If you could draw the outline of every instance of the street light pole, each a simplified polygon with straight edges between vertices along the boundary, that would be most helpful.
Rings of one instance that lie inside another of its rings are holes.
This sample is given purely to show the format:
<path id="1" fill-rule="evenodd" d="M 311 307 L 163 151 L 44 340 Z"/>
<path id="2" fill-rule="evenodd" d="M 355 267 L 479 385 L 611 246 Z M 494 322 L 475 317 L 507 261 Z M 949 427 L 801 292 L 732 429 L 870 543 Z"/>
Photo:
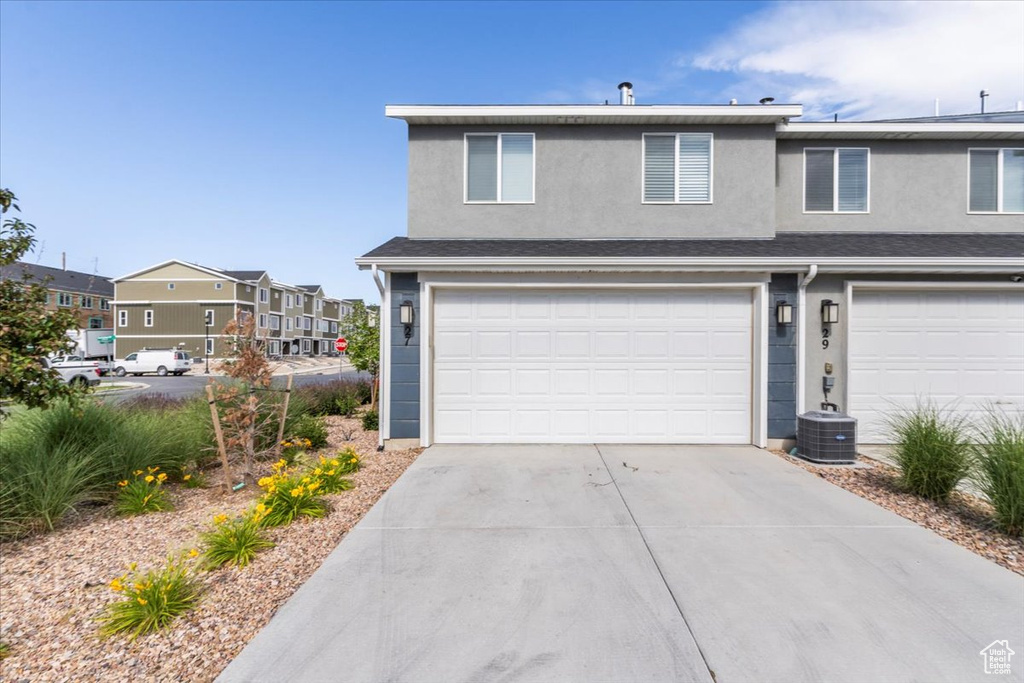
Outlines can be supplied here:
<path id="1" fill-rule="evenodd" d="M 205 331 L 205 343 L 204 347 L 205 359 L 205 364 L 204 374 L 210 374 L 209 363 L 209 338 L 210 316 L 208 312 L 204 313 Z"/>

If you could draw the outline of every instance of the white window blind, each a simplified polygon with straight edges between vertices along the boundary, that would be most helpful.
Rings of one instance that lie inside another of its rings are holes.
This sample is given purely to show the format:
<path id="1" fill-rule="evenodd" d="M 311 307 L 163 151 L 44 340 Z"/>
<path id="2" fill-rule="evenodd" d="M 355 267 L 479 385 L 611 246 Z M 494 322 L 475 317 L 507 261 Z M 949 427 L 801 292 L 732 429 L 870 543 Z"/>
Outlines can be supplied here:
<path id="1" fill-rule="evenodd" d="M 481 134 L 466 135 L 466 202 L 528 203 L 533 201 L 534 191 L 534 135 L 530 133 Z"/>
<path id="2" fill-rule="evenodd" d="M 971 149 L 969 153 L 969 212 L 1018 213 L 1024 212 L 1024 149 Z"/>
<path id="3" fill-rule="evenodd" d="M 869 191 L 868 183 L 869 165 L 869 151 L 865 148 L 831 148 L 827 149 L 805 149 L 804 208 L 806 212 L 867 212 Z"/>
<path id="4" fill-rule="evenodd" d="M 659 134 L 644 135 L 644 178 L 643 201 L 655 203 L 706 203 L 712 201 L 712 133 L 684 133 L 667 135 Z"/>

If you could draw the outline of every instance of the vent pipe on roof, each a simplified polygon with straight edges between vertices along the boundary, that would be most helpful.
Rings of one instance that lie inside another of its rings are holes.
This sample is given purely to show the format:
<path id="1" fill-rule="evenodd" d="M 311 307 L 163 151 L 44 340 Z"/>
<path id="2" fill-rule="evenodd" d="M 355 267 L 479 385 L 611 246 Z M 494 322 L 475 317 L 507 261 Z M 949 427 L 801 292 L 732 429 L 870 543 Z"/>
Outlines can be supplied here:
<path id="1" fill-rule="evenodd" d="M 62 270 L 66 272 L 66 252 L 62 252 L 61 257 L 62 255 Z"/>
<path id="2" fill-rule="evenodd" d="M 773 103 L 775 99 L 776 98 L 770 97 L 764 97 L 759 100 L 760 105 L 769 105 Z"/>
<path id="3" fill-rule="evenodd" d="M 620 92 L 620 105 L 633 105 L 635 102 L 632 90 L 633 85 L 628 82 L 622 82 L 617 86 Z"/>
<path id="4" fill-rule="evenodd" d="M 980 113 L 983 114 L 985 113 L 985 99 L 990 95 L 986 90 L 982 90 L 979 92 L 979 96 L 981 104 L 981 108 Z"/>
<path id="5" fill-rule="evenodd" d="M 940 115 L 940 102 L 939 98 L 935 98 L 934 105 L 934 116 L 937 116 L 936 117 Z"/>
<path id="6" fill-rule="evenodd" d="M 738 104 L 738 100 L 735 98 L 733 98 L 729 100 L 729 105 L 736 105 Z"/>

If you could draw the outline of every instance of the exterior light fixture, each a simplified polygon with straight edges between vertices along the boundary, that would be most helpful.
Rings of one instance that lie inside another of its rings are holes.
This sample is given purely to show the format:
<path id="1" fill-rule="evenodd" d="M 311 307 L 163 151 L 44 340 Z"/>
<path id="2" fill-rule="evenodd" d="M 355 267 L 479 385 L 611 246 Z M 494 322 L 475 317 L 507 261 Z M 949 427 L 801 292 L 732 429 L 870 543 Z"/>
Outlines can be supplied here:
<path id="1" fill-rule="evenodd" d="M 828 299 L 826 299 L 821 302 L 821 313 L 822 323 L 839 323 L 839 304 Z"/>
<path id="2" fill-rule="evenodd" d="M 792 318 L 793 306 L 785 301 L 779 301 L 776 306 L 776 316 L 777 324 L 782 325 L 787 325 L 792 324 Z"/>
<path id="3" fill-rule="evenodd" d="M 413 322 L 415 317 L 413 303 L 407 300 L 400 305 L 400 322 L 404 327 L 405 343 L 407 346 L 412 335 Z"/>

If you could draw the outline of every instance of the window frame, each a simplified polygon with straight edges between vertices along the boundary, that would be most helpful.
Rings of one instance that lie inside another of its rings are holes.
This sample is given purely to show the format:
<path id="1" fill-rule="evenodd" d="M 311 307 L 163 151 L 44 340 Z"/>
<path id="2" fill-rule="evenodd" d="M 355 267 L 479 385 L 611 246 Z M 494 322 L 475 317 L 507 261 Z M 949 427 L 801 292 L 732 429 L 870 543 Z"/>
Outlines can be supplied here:
<path id="1" fill-rule="evenodd" d="M 144 327 L 148 327 L 150 328 L 154 326 L 154 313 L 153 309 L 144 309 Z"/>
<path id="2" fill-rule="evenodd" d="M 293 331 L 293 322 L 291 316 L 284 316 L 285 327 L 284 332 L 289 332 Z"/>
<path id="3" fill-rule="evenodd" d="M 205 355 L 210 356 L 214 356 L 215 344 L 215 338 L 205 338 Z"/>
<path id="4" fill-rule="evenodd" d="M 93 297 L 89 295 L 82 295 L 80 298 L 81 303 L 80 307 L 91 310 L 95 308 L 94 303 Z"/>
<path id="5" fill-rule="evenodd" d="M 269 290 L 268 288 L 258 287 L 258 303 L 264 303 L 269 304 L 270 301 Z"/>
<path id="6" fill-rule="evenodd" d="M 70 308 L 74 307 L 74 296 L 69 293 L 58 291 L 56 298 L 56 303 L 57 307 Z M 67 303 L 63 303 L 66 298 Z"/>
<path id="7" fill-rule="evenodd" d="M 519 131 L 471 132 L 464 133 L 463 174 L 463 205 L 532 205 L 536 203 L 536 168 L 537 148 L 536 133 Z M 501 196 L 502 178 L 502 135 L 528 135 L 532 138 L 531 171 L 531 199 L 527 201 L 502 200 Z M 470 200 L 468 196 L 469 177 L 468 173 L 469 163 L 469 151 L 468 138 L 473 137 L 497 137 L 497 144 L 496 157 L 497 161 L 496 178 L 496 200 Z"/>
<path id="8" fill-rule="evenodd" d="M 118 310 L 118 327 L 128 327 L 128 311 L 124 309 Z"/>
<path id="9" fill-rule="evenodd" d="M 680 205 L 712 205 L 714 201 L 714 132 L 688 131 L 686 132 L 656 132 L 642 133 L 640 166 L 641 170 L 641 182 L 640 187 L 641 197 L 641 204 L 669 206 Z M 680 201 L 678 176 L 679 168 L 679 139 L 680 135 L 693 136 L 707 136 L 709 140 L 709 165 L 708 176 L 709 180 L 708 201 Z M 675 138 L 673 169 L 673 190 L 675 199 L 671 201 L 649 201 L 645 199 L 646 177 L 646 139 L 649 136 L 671 137 Z"/>
<path id="10" fill-rule="evenodd" d="M 267 314 L 263 313 L 258 313 L 258 327 L 261 329 L 268 329 L 268 318 Z"/>
<path id="11" fill-rule="evenodd" d="M 205 309 L 204 316 L 204 327 L 211 326 L 215 326 L 215 309 Z M 209 324 L 207 326 L 206 321 L 209 320 Z"/>
<path id="12" fill-rule="evenodd" d="M 871 213 L 871 147 L 835 146 L 824 146 L 822 147 L 804 147 L 802 154 L 802 213 L 806 215 L 867 215 Z M 866 191 L 865 204 L 865 211 L 842 211 L 838 209 L 839 203 L 839 171 L 838 154 L 839 150 L 866 150 L 866 170 L 865 187 Z M 833 152 L 832 168 L 833 176 L 833 210 L 829 211 L 813 210 L 807 210 L 806 203 L 807 177 L 807 151 L 826 151 L 827 149 Z"/>
<path id="13" fill-rule="evenodd" d="M 214 285 L 214 289 L 217 290 L 222 290 L 223 288 L 223 283 L 221 282 L 215 282 Z"/>
<path id="14" fill-rule="evenodd" d="M 1003 185 L 1003 169 L 1004 151 L 1024 151 L 1024 147 L 969 147 L 967 155 L 967 215 L 1024 215 L 1024 211 L 1006 211 L 1002 210 L 1004 196 Z M 996 196 L 996 211 L 972 211 L 970 207 L 971 175 L 971 151 L 997 151 Z"/>

